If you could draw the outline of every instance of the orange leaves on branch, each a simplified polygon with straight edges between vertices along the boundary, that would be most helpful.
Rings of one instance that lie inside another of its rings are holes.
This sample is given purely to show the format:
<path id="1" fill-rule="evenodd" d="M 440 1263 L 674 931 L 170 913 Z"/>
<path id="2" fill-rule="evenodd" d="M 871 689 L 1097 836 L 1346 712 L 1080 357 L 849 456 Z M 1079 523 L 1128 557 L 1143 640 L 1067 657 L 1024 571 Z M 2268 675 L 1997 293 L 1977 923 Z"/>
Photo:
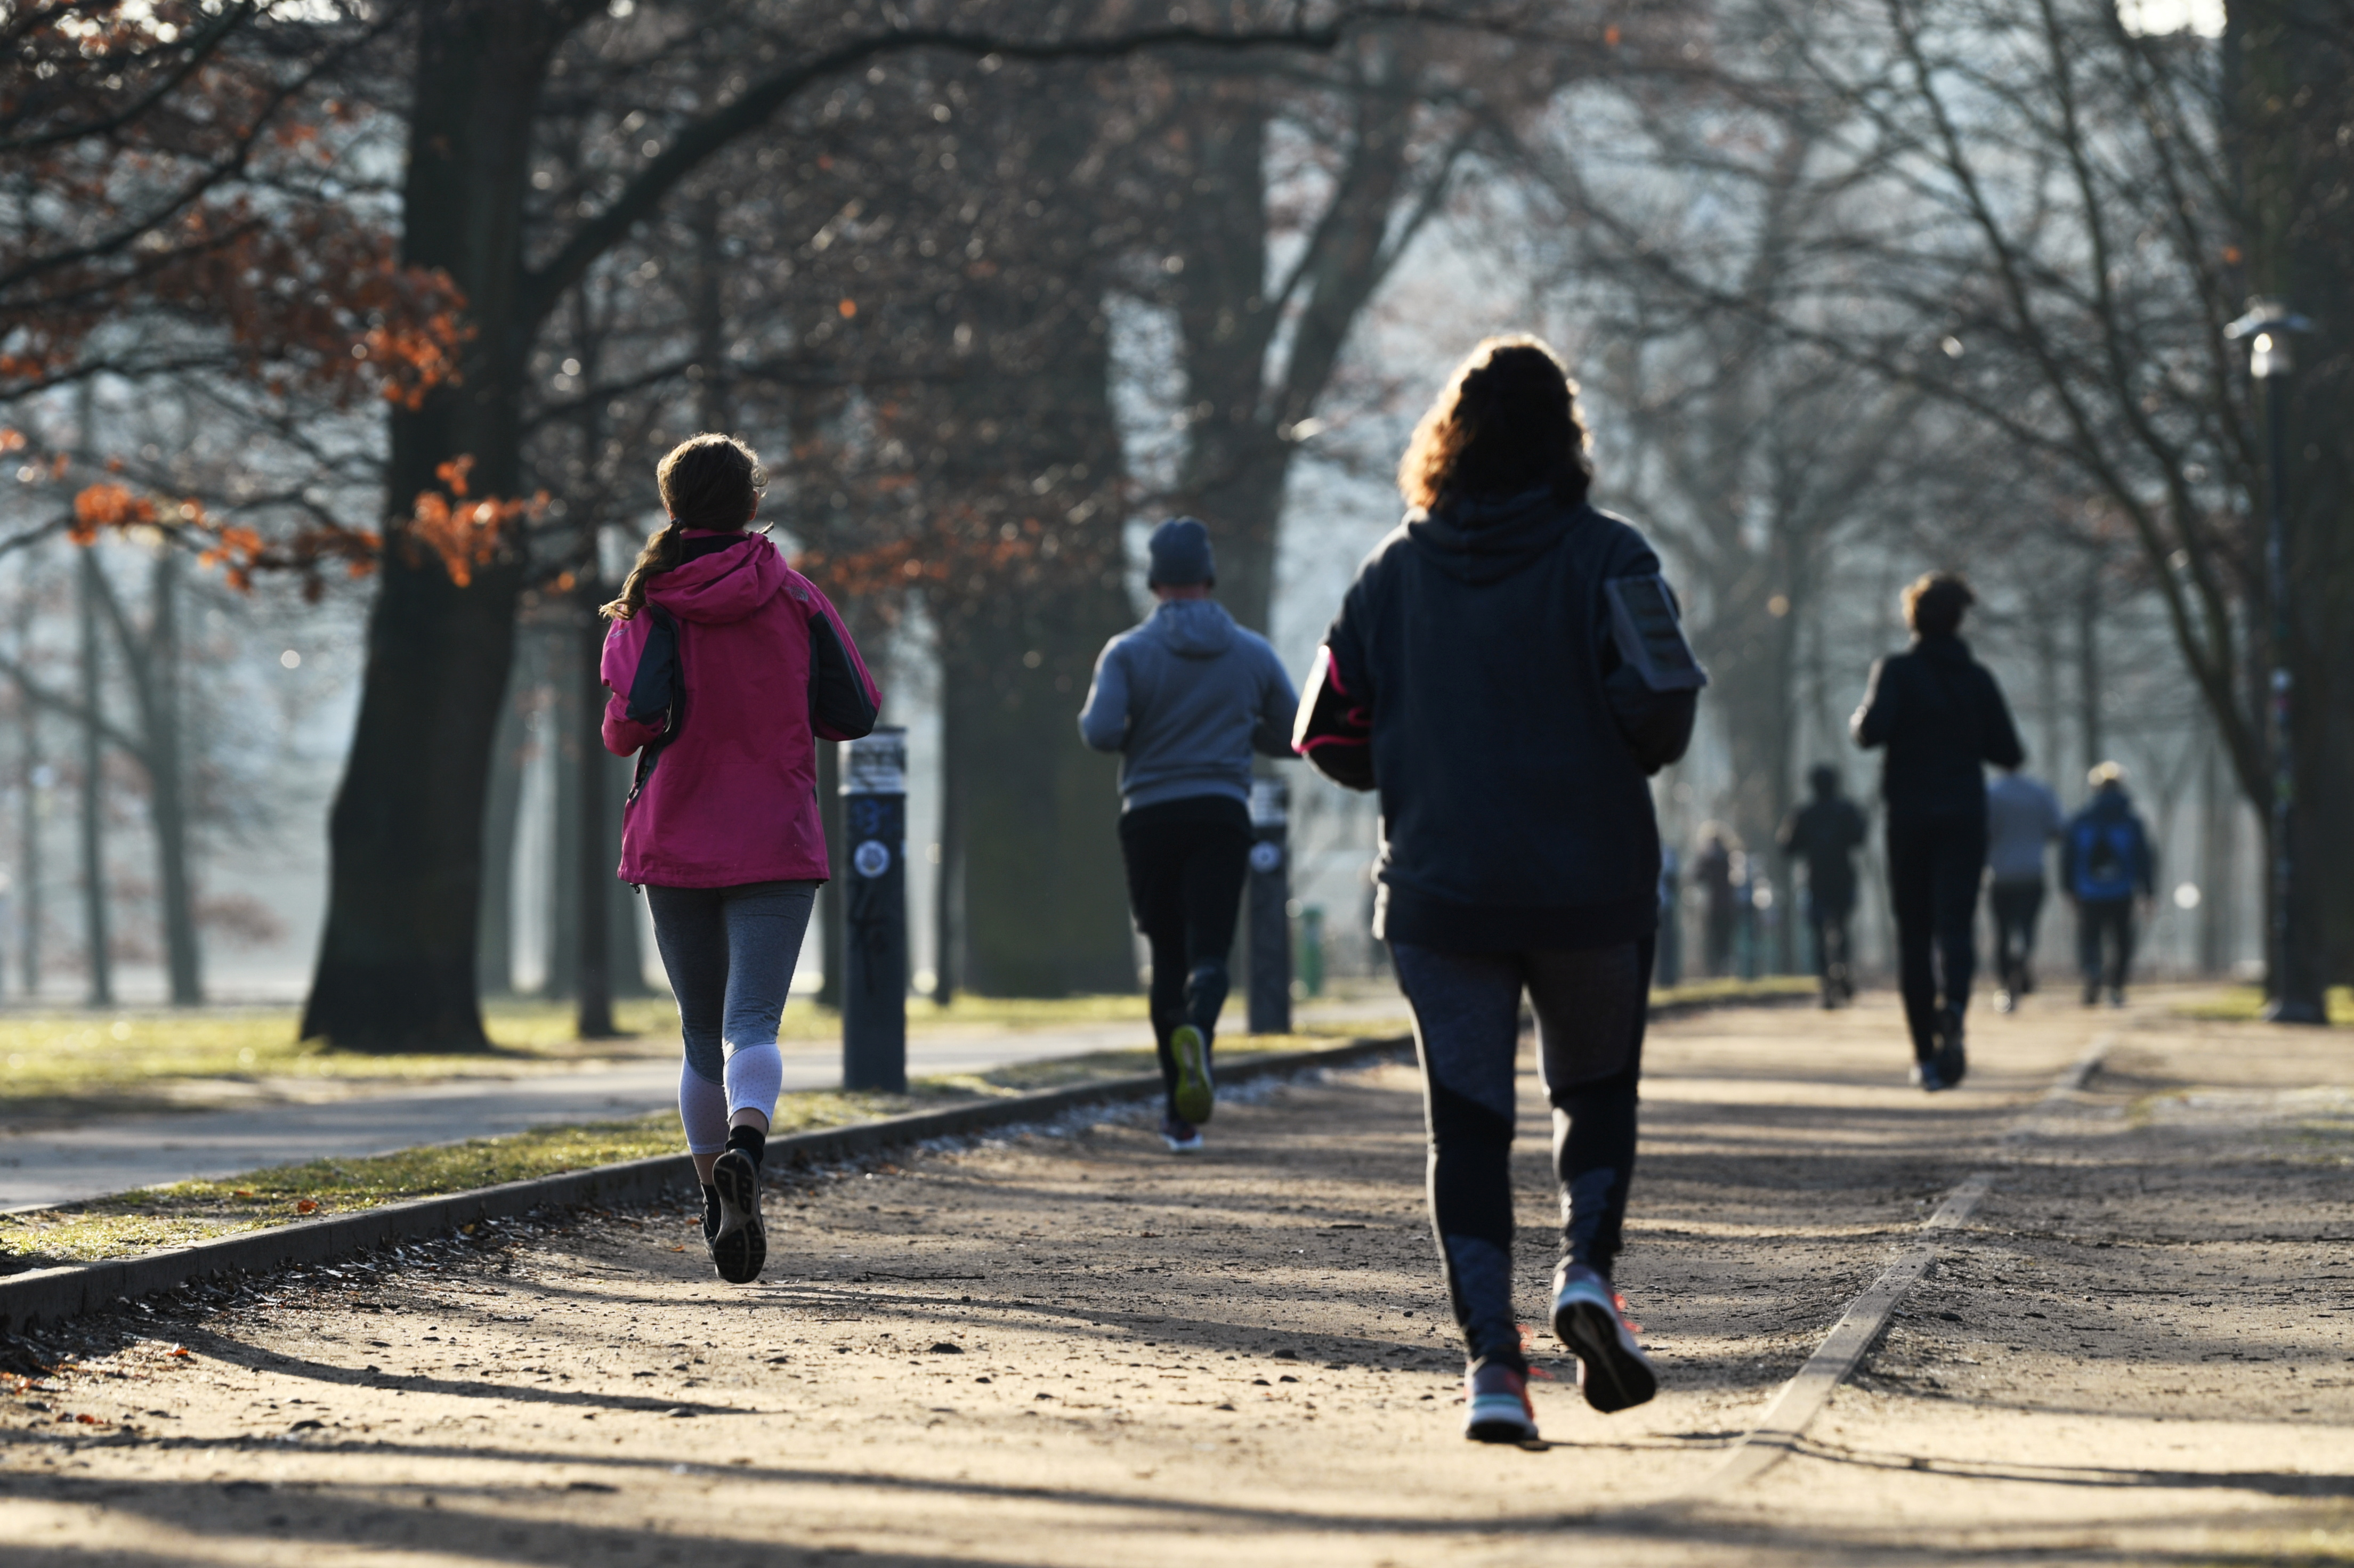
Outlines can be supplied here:
<path id="1" fill-rule="evenodd" d="M 535 517 L 546 508 L 549 498 L 544 491 L 529 500 L 471 497 L 467 480 L 475 461 L 467 453 L 439 465 L 435 472 L 448 491 L 427 490 L 417 495 L 404 534 L 415 560 L 426 550 L 438 556 L 455 587 L 469 587 L 475 573 L 498 558 L 506 544 L 506 526 L 519 518 Z"/>
<path id="2" fill-rule="evenodd" d="M 75 544 L 87 546 L 95 542 L 101 528 L 123 528 L 156 521 L 157 508 L 152 500 L 133 495 L 124 486 L 111 482 L 97 482 L 85 487 L 74 497 L 69 535 Z"/>

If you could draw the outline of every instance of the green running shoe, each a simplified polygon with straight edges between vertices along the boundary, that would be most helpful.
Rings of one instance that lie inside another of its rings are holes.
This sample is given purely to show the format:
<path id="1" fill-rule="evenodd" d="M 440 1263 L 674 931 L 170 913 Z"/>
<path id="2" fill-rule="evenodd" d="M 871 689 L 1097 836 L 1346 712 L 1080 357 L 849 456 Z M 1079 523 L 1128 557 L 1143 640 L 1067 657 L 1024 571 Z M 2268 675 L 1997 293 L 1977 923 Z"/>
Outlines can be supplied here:
<path id="1" fill-rule="evenodd" d="M 1214 1089 L 1211 1074 L 1208 1044 L 1199 1027 L 1185 1023 L 1172 1033 L 1171 1045 L 1178 1074 L 1174 1097 L 1176 1113 L 1182 1120 L 1198 1125 L 1211 1120 L 1214 1107 Z"/>

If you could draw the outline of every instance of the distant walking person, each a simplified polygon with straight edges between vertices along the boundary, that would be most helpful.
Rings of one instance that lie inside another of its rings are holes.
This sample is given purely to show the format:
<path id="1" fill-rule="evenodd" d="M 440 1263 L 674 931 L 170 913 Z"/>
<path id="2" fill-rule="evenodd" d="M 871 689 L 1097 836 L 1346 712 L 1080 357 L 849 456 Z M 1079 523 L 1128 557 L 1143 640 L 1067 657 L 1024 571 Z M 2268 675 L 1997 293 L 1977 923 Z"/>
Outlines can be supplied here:
<path id="1" fill-rule="evenodd" d="M 1150 585 L 1160 603 L 1146 621 L 1111 640 L 1100 653 L 1079 722 L 1082 737 L 1093 749 L 1120 752 L 1121 838 L 1134 920 L 1150 949 L 1150 1009 L 1167 1097 L 1161 1134 L 1172 1152 L 1197 1151 L 1215 1102 L 1211 1057 L 1216 1022 L 1230 984 L 1227 965 L 1252 840 L 1248 806 L 1253 754 L 1288 758 L 1288 725 L 1298 702 L 1290 679 L 1266 639 L 1239 626 L 1214 598 L 1214 559 L 1208 530 L 1199 520 L 1182 516 L 1161 524 L 1150 539 Z"/>
<path id="2" fill-rule="evenodd" d="M 1808 869 L 1807 916 L 1814 945 L 1822 1006 L 1829 1010 L 1855 996 L 1848 929 L 1858 891 L 1852 855 L 1864 841 L 1867 827 L 1861 810 L 1841 792 L 1838 768 L 1821 764 L 1809 771 L 1813 800 L 1793 811 L 1779 829 L 1778 845 L 1792 861 L 1803 860 Z"/>
<path id="3" fill-rule="evenodd" d="M 1736 861 L 1740 851 L 1727 832 L 1712 825 L 1703 830 L 1703 843 L 1694 861 L 1693 877 L 1703 897 L 1703 960 L 1710 978 L 1722 978 L 1732 973 L 1737 926 L 1739 879 Z"/>
<path id="4" fill-rule="evenodd" d="M 1976 599 L 1962 577 L 1939 571 L 1919 577 L 1903 594 L 1906 620 L 1915 635 L 1909 649 L 1875 662 L 1862 705 L 1850 721 L 1854 739 L 1864 748 L 1886 747 L 1882 786 L 1891 892 L 1898 938 L 1900 983 L 1920 1087 L 1933 1091 L 1956 1087 L 1967 1071 L 1963 1026 L 1975 962 L 1973 922 L 1987 849 L 1986 764 L 2016 768 L 2025 754 L 1999 686 L 1958 635 L 1964 613 Z"/>
<path id="5" fill-rule="evenodd" d="M 1487 340 L 1458 367 L 1416 429 L 1398 470 L 1408 516 L 1367 557 L 1328 631 L 1300 708 L 1295 745 L 1322 772 L 1351 789 L 1378 789 L 1383 817 L 1379 920 L 1414 1018 L 1426 1082 L 1434 1228 L 1455 1315 L 1468 1345 L 1467 1436 L 1490 1443 L 1533 1439 L 1536 1428 L 1513 1297 L 1511 1147 L 1520 1008 L 1525 991 L 1537 1021 L 1541 1073 L 1553 1108 L 1554 1168 L 1565 1224 L 1550 1319 L 1595 1409 L 1614 1412 L 1650 1399 L 1657 1383 L 1612 1284 L 1636 1150 L 1637 1092 L 1659 907 L 1660 850 L 1648 777 L 1684 753 L 1704 676 L 1686 643 L 1657 556 L 1636 528 L 1587 504 L 1586 440 L 1568 376 L 1549 347 L 1521 335 Z"/>
<path id="6" fill-rule="evenodd" d="M 2067 825 L 2064 839 L 2068 891 L 2076 907 L 2084 1006 L 2096 1005 L 2105 984 L 2112 1008 L 2125 1004 L 2124 985 L 2135 947 L 2135 900 L 2155 898 L 2155 856 L 2144 822 L 2133 810 L 2125 784 L 2125 769 L 2111 760 L 2095 766 L 2088 775 L 2093 799 Z"/>
<path id="7" fill-rule="evenodd" d="M 1994 1002 L 1998 1012 L 2008 1012 L 2034 990 L 2032 961 L 2040 914 L 2045 895 L 2044 869 L 2046 846 L 2062 832 L 2062 816 L 2058 800 L 2047 786 L 2014 768 L 1989 784 L 1987 791 L 1988 890 L 1999 985 Z"/>
<path id="8" fill-rule="evenodd" d="M 680 1014 L 684 1050 L 678 1096 L 680 1117 L 705 1197 L 704 1237 L 718 1274 L 735 1284 L 757 1278 L 766 1259 L 758 1175 L 782 1072 L 777 1033 L 817 888 L 831 874 L 816 797 L 816 741 L 858 738 L 873 729 L 882 698 L 839 616 L 819 588 L 790 567 L 765 533 L 747 532 L 768 477 L 751 450 L 725 435 L 700 434 L 673 449 L 656 468 L 667 520 L 647 543 L 618 598 L 602 609 L 611 621 L 600 663 L 608 698 L 601 730 L 608 749 L 641 758 L 624 810 L 620 877 L 643 888 Z"/>

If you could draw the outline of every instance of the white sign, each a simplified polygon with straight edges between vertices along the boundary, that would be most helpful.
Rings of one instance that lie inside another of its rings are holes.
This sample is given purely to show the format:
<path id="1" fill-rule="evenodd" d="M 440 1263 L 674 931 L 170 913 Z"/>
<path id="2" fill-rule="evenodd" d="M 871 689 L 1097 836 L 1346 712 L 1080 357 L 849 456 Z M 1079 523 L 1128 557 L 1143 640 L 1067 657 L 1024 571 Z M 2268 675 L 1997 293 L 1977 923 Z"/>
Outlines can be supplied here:
<path id="1" fill-rule="evenodd" d="M 860 876 L 871 879 L 881 876 L 890 867 L 892 856 L 888 846 L 879 840 L 867 840 L 856 845 L 853 856 L 853 865 Z"/>

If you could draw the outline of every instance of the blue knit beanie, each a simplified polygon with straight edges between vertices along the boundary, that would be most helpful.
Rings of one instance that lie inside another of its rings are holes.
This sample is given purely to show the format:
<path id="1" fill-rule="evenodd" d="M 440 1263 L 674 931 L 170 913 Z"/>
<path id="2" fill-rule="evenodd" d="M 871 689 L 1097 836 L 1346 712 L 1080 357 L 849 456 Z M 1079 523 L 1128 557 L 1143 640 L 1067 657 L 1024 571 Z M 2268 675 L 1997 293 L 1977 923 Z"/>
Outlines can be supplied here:
<path id="1" fill-rule="evenodd" d="M 1151 586 L 1184 587 L 1214 581 L 1214 559 L 1208 531 L 1204 523 L 1189 515 L 1167 520 L 1154 530 L 1149 540 L 1149 582 Z"/>

